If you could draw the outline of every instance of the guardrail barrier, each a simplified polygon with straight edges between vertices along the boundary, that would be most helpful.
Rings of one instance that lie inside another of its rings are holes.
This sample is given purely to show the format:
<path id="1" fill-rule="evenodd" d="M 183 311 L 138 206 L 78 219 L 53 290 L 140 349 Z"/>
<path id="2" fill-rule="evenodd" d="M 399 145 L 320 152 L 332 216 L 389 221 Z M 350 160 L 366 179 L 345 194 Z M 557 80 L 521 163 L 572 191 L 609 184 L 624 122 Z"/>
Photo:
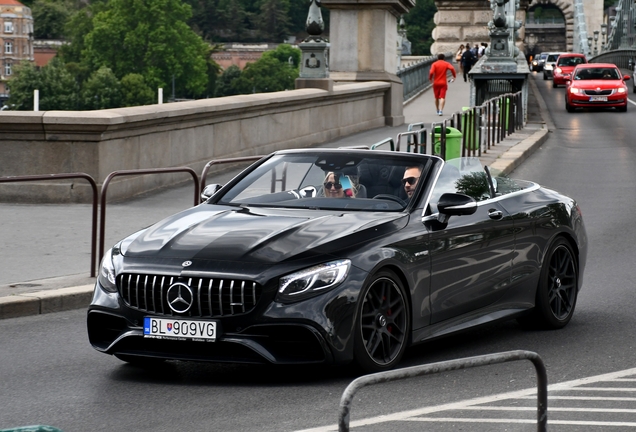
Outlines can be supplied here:
<path id="1" fill-rule="evenodd" d="M 518 350 L 440 362 L 366 375 L 356 379 L 348 385 L 341 397 L 338 419 L 339 432 L 349 432 L 351 406 L 354 394 L 362 388 L 370 385 L 444 372 L 521 360 L 528 360 L 532 362 L 537 374 L 537 432 L 547 432 L 547 408 L 548 404 L 547 375 L 546 369 L 543 361 L 538 354 L 530 351 Z"/>
<path id="2" fill-rule="evenodd" d="M 0 183 L 21 182 L 28 182 L 44 180 L 81 178 L 86 179 L 90 183 L 93 192 L 92 207 L 92 222 L 91 245 L 91 256 L 90 277 L 95 277 L 96 271 L 96 262 L 95 258 L 96 250 L 97 227 L 98 201 L 98 191 L 96 182 L 89 174 L 79 172 L 81 173 L 65 173 L 42 175 L 14 176 L 4 177 L 0 177 Z"/>

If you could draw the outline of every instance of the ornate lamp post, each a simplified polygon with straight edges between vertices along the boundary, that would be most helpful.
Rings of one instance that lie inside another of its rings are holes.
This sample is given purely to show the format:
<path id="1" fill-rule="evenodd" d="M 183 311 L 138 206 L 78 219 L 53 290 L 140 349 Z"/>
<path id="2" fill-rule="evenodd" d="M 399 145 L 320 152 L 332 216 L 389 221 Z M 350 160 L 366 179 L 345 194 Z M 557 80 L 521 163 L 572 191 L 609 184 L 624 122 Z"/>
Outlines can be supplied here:
<path id="1" fill-rule="evenodd" d="M 321 4 L 320 0 L 311 0 L 309 11 L 306 23 L 306 30 L 309 35 L 299 46 L 302 51 L 301 58 L 299 77 L 296 81 L 296 88 L 321 88 L 329 91 L 333 90 L 333 81 L 329 79 L 329 73 L 327 63 L 329 44 L 327 40 L 321 36 L 324 29 L 324 22 L 322 17 L 320 8 Z"/>
<path id="2" fill-rule="evenodd" d="M 594 40 L 594 54 L 595 56 L 598 55 L 598 45 L 599 31 L 597 30 L 593 32 L 594 36 L 593 38 Z"/>
<path id="3" fill-rule="evenodd" d="M 593 38 L 592 37 L 588 37 L 588 56 L 592 56 L 592 42 Z"/>
<path id="4" fill-rule="evenodd" d="M 608 25 L 604 23 L 601 26 L 601 35 L 603 36 L 602 40 L 602 44 L 608 43 L 607 42 L 607 29 Z"/>

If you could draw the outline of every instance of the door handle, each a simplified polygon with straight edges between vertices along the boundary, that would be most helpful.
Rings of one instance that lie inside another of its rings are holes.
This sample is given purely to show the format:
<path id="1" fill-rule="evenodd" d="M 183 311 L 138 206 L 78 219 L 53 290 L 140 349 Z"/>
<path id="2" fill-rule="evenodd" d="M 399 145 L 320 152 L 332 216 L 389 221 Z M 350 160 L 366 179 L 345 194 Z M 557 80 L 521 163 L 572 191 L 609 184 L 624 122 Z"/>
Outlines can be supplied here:
<path id="1" fill-rule="evenodd" d="M 494 209 L 490 209 L 488 212 L 488 216 L 492 219 L 497 220 L 502 219 L 503 215 L 503 212 L 499 210 Z"/>

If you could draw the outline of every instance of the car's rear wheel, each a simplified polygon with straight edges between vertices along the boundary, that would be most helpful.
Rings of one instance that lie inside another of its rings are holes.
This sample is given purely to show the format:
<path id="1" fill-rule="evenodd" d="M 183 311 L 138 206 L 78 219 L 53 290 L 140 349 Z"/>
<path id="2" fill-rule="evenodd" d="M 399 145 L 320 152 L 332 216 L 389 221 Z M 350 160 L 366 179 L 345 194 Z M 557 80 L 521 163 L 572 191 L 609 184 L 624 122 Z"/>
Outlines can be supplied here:
<path id="1" fill-rule="evenodd" d="M 571 319 L 574 313 L 578 291 L 578 268 L 572 248 L 564 238 L 557 238 L 552 244 L 548 250 L 542 267 L 536 295 L 536 303 L 532 314 L 519 319 L 520 324 L 547 329 L 557 329 L 565 327 Z"/>
<path id="2" fill-rule="evenodd" d="M 406 292 L 399 279 L 392 271 L 381 271 L 373 276 L 365 286 L 361 294 L 359 308 L 355 324 L 355 335 L 354 354 L 357 365 L 366 372 L 371 373 L 393 369 L 405 352 L 409 337 L 410 320 Z"/>

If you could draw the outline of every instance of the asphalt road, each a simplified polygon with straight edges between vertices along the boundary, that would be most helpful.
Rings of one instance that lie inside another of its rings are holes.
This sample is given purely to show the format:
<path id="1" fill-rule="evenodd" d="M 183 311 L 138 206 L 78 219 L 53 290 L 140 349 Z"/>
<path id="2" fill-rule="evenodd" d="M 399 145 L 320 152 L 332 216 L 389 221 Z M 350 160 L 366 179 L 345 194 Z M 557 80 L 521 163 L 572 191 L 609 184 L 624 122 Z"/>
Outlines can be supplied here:
<path id="1" fill-rule="evenodd" d="M 604 112 L 565 113 L 562 88 L 554 89 L 540 78 L 536 79 L 555 127 L 546 143 L 513 173 L 513 177 L 534 180 L 576 198 L 583 211 L 590 242 L 587 271 L 574 318 L 565 329 L 550 332 L 524 331 L 514 322 L 496 324 L 462 335 L 421 345 L 407 352 L 402 367 L 497 352 L 522 349 L 538 352 L 547 365 L 549 384 L 568 383 L 567 390 L 551 391 L 550 431 L 573 431 L 636 430 L 635 389 L 625 390 L 636 376 L 636 370 L 617 375 L 622 381 L 595 380 L 593 384 L 574 380 L 633 369 L 636 328 L 633 263 L 636 228 L 632 222 L 635 211 L 636 150 L 632 147 L 636 130 L 636 106 L 630 105 L 628 113 Z M 292 431 L 336 425 L 340 395 L 356 375 L 348 368 L 283 367 L 171 363 L 153 370 L 138 369 L 91 350 L 86 337 L 84 310 L 0 320 L 0 427 L 46 423 L 68 431 Z M 379 385 L 361 390 L 353 401 L 352 421 L 400 412 L 389 424 L 375 421 L 352 430 L 535 431 L 536 403 L 531 394 L 517 394 L 515 398 L 493 400 L 491 406 L 515 410 L 490 411 L 482 406 L 467 411 L 465 401 L 535 388 L 534 368 L 527 362 L 515 362 Z M 463 401 L 455 408 L 414 417 L 422 408 Z M 66 245 L 62 243 L 56 253 L 62 254 Z M 501 422 L 483 421 L 496 416 Z M 140 214 L 154 210 L 139 209 Z"/>

